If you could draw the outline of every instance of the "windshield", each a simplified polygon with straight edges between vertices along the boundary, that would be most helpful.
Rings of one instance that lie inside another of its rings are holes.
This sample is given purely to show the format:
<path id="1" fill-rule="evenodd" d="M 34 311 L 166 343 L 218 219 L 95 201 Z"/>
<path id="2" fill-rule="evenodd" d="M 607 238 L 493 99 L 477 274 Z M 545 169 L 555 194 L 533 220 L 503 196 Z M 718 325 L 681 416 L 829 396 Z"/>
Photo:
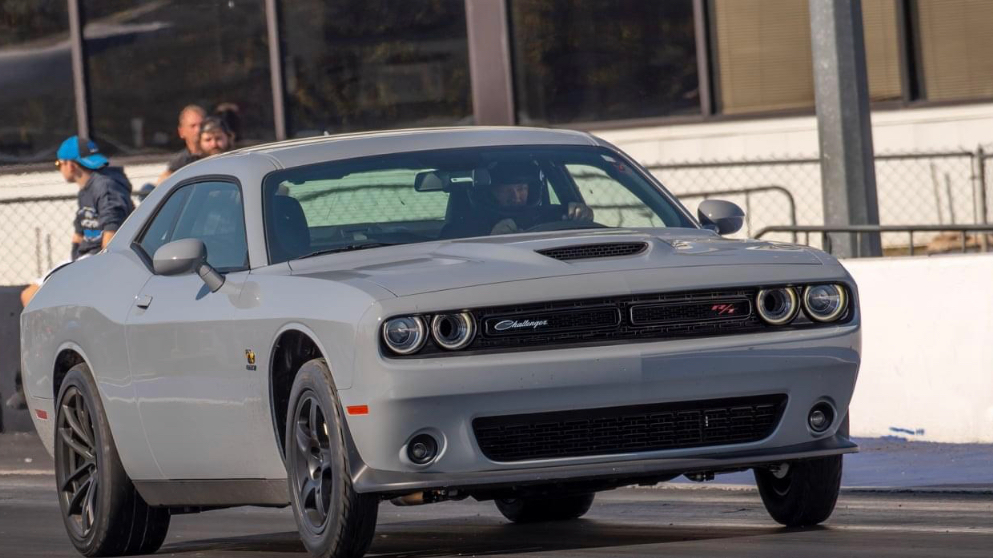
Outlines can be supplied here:
<path id="1" fill-rule="evenodd" d="M 272 264 L 316 254 L 391 245 L 502 234 L 569 229 L 635 227 L 695 227 L 675 202 L 615 153 L 605 148 L 578 146 L 464 148 L 385 155 L 318 164 L 279 171 L 268 176 L 264 183 L 265 228 Z"/>

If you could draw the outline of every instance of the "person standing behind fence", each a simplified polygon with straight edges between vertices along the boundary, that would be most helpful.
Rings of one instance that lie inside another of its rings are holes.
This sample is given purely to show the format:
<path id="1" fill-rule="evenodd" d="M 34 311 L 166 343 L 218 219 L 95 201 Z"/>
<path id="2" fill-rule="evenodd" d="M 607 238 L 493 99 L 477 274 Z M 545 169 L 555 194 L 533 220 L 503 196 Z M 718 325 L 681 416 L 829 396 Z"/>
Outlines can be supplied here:
<path id="1" fill-rule="evenodd" d="M 70 259 L 57 265 L 53 270 L 96 253 L 106 247 L 118 229 L 135 208 L 131 199 L 132 186 L 120 167 L 111 167 L 106 157 L 100 153 L 97 144 L 85 138 L 74 136 L 64 141 L 58 149 L 56 165 L 67 183 L 75 183 L 79 188 L 77 195 L 78 207 L 74 220 L 74 231 L 71 241 Z M 40 288 L 51 270 L 21 291 L 21 301 L 25 308 Z M 15 380 L 18 390 L 5 404 L 15 409 L 27 408 L 21 385 L 19 370 Z"/>
<path id="2" fill-rule="evenodd" d="M 229 151 L 234 148 L 234 135 L 224 120 L 219 117 L 213 116 L 204 119 L 202 124 L 200 133 L 199 148 L 201 153 L 205 157 L 222 153 Z"/>
<path id="3" fill-rule="evenodd" d="M 184 148 L 173 156 L 168 163 L 166 169 L 159 177 L 156 184 L 160 184 L 172 174 L 184 166 L 193 162 L 200 158 L 199 140 L 201 125 L 206 115 L 205 109 L 195 104 L 189 104 L 180 111 L 177 132 L 179 136 L 185 143 Z"/>
<path id="4" fill-rule="evenodd" d="M 120 167 L 111 167 L 106 157 L 100 153 L 98 145 L 89 139 L 73 136 L 63 142 L 58 151 L 56 165 L 66 182 L 76 184 L 79 189 L 77 194 L 78 206 L 74 221 L 74 231 L 71 241 L 70 259 L 56 267 L 98 252 L 106 246 L 124 221 L 135 208 L 131 198 L 132 186 Z M 38 279 L 22 291 L 21 300 L 25 307 L 40 287 L 45 277 Z"/>

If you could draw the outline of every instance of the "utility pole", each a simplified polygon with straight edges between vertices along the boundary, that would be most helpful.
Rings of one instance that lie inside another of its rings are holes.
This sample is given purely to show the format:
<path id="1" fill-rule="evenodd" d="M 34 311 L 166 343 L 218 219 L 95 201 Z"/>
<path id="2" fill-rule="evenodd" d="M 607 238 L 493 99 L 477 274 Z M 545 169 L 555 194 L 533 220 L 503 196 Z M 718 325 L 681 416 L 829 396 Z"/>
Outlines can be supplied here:
<path id="1" fill-rule="evenodd" d="M 861 5 L 861 0 L 809 0 L 816 109 L 818 125 L 823 193 L 824 225 L 854 225 L 879 224 L 879 219 Z M 879 233 L 834 233 L 831 239 L 832 252 L 839 257 L 882 256 Z"/>

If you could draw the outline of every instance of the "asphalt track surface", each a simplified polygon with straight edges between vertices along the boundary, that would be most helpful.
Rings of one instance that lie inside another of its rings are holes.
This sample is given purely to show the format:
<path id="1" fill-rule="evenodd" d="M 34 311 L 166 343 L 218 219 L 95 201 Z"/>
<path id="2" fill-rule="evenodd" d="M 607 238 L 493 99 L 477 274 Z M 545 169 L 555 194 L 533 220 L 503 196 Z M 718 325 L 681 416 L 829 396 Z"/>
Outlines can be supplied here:
<path id="1" fill-rule="evenodd" d="M 589 515 L 577 521 L 521 526 L 509 524 L 490 502 L 462 501 L 407 508 L 381 504 L 376 537 L 368 556 L 409 557 L 478 556 L 535 557 L 697 556 L 788 557 L 992 557 L 993 548 L 993 448 L 945 447 L 919 455 L 921 445 L 904 452 L 906 444 L 869 443 L 869 458 L 857 456 L 846 472 L 846 484 L 833 517 L 822 527 L 799 530 L 782 529 L 769 519 L 755 490 L 747 485 L 748 476 L 726 477 L 737 484 L 720 485 L 677 483 L 657 488 L 623 489 L 599 494 Z M 10 436 L 0 436 L 0 557 L 77 556 L 65 536 L 55 498 L 51 463 L 34 442 L 11 443 Z M 168 540 L 158 555 L 197 557 L 230 556 L 235 557 L 308 556 L 297 538 L 292 515 L 287 509 L 240 508 L 174 517 Z M 889 488 L 871 480 L 887 472 L 903 482 Z M 960 466 L 959 474 L 945 472 L 949 464 Z M 859 481 L 872 486 L 854 487 Z"/>

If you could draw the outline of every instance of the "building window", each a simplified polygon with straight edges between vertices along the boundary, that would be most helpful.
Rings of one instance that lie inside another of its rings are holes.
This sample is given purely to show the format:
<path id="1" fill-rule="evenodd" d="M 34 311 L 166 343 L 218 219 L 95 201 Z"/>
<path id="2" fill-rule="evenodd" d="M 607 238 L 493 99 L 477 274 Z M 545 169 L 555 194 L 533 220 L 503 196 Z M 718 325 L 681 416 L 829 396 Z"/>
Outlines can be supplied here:
<path id="1" fill-rule="evenodd" d="M 517 114 L 519 124 L 564 124 L 700 113 L 692 0 L 670 0 L 655 2 L 636 0 L 510 0 L 511 33 Z"/>
<path id="2" fill-rule="evenodd" d="M 814 104 L 814 92 L 809 7 L 808 2 L 795 0 L 713 0 L 711 4 L 719 95 L 719 111 L 728 114 L 748 113 L 811 108 Z M 900 50 L 895 0 L 863 0 L 862 5 L 868 79 L 871 101 L 901 99 Z"/>
<path id="3" fill-rule="evenodd" d="M 125 154 L 178 149 L 183 145 L 176 132 L 178 112 L 187 104 L 197 103 L 211 113 L 220 103 L 233 103 L 238 108 L 237 143 L 242 145 L 275 139 L 264 0 L 81 0 L 85 25 L 83 30 L 90 92 L 90 112 L 94 134 L 107 151 Z"/>
<path id="4" fill-rule="evenodd" d="M 993 3 L 986 0 L 919 0 L 917 4 L 918 16 L 918 36 L 924 88 L 923 95 L 927 100 L 938 101 L 979 99 L 993 97 L 993 57 L 989 54 L 993 48 L 993 33 L 989 30 L 993 24 Z"/>
<path id="5" fill-rule="evenodd" d="M 54 160 L 56 150 L 61 141 L 76 133 L 77 127 L 75 116 L 67 6 L 66 0 L 0 2 L 0 116 L 0 164 L 17 164 Z"/>
<path id="6" fill-rule="evenodd" d="M 386 0 L 344 0 L 333 2 L 321 0 L 292 0 L 281 2 L 280 25 L 286 94 L 288 135 L 297 137 L 330 132 L 461 124 L 472 124 L 466 22 L 464 0 L 438 0 L 411 2 L 397 2 Z"/>

